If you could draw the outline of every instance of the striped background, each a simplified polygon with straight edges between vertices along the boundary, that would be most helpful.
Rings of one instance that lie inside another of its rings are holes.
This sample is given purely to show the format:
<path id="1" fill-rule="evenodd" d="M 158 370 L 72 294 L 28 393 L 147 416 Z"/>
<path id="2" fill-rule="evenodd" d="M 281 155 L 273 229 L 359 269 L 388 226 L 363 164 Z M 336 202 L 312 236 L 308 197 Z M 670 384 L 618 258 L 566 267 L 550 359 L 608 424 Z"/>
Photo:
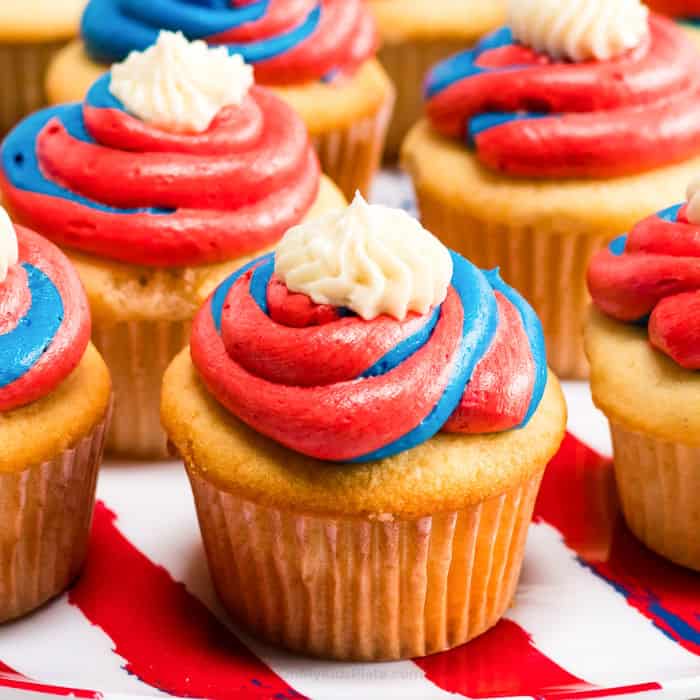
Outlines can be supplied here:
<path id="1" fill-rule="evenodd" d="M 105 465 L 101 478 L 89 562 L 83 577 L 69 593 L 28 618 L 0 628 L 0 698 L 67 697 L 125 699 L 171 695 L 218 700 L 241 698 L 385 699 L 390 692 L 405 699 L 527 697 L 548 698 L 593 697 L 700 698 L 700 577 L 666 563 L 639 545 L 621 523 L 609 459 L 610 447 L 605 421 L 591 406 L 587 384 L 566 384 L 571 414 L 567 440 L 548 470 L 531 529 L 522 580 L 514 607 L 496 628 L 468 646 L 421 660 L 372 665 L 324 662 L 299 658 L 259 644 L 231 626 L 217 603 L 208 578 L 190 491 L 183 469 L 177 465 Z M 374 198 L 411 207 L 406 180 L 384 173 Z"/>

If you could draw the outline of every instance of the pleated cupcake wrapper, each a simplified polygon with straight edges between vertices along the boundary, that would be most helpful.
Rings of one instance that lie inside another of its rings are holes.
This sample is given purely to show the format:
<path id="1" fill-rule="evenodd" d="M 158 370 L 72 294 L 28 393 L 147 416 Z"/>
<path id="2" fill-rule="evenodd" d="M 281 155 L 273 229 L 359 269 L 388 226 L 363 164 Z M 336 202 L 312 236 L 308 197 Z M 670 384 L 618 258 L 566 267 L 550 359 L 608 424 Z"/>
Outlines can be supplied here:
<path id="1" fill-rule="evenodd" d="M 490 628 L 501 618 L 513 598 L 522 563 L 526 536 L 542 472 L 497 498 L 463 510 L 407 520 L 394 520 L 391 516 L 372 518 L 340 518 L 298 514 L 262 506 L 222 491 L 190 469 L 190 477 L 212 576 L 219 596 L 234 619 L 265 640 L 308 655 L 345 660 L 388 660 L 421 656 L 460 645 Z"/>
<path id="2" fill-rule="evenodd" d="M 662 441 L 650 436 L 630 431 L 619 424 L 611 423 L 615 460 L 615 473 L 625 518 L 632 532 L 651 549 L 674 562 L 700 571 L 700 452 L 700 448 Z"/>
<path id="3" fill-rule="evenodd" d="M 372 181 L 380 165 L 388 126 L 392 111 L 395 97 L 392 91 L 374 113 L 341 129 L 333 130 L 311 136 L 311 140 L 318 154 L 323 172 L 335 182 L 350 202 L 358 189 L 367 198 Z"/>
<path id="4" fill-rule="evenodd" d="M 397 98 L 387 136 L 384 155 L 386 159 L 393 160 L 397 157 L 404 138 L 412 126 L 417 122 L 424 111 L 423 87 L 427 73 L 441 60 L 466 48 L 465 41 L 445 40 L 430 40 L 426 41 L 410 41 L 402 43 L 384 43 L 377 56 L 397 89 Z"/>
<path id="5" fill-rule="evenodd" d="M 102 457 L 109 412 L 107 416 L 83 439 L 51 460 L 17 473 L 0 474 L 0 623 L 30 612 L 64 591 L 80 572 L 85 558 L 95 499 L 96 480 Z"/>
<path id="6" fill-rule="evenodd" d="M 96 321 L 93 325 L 93 342 L 102 355 L 111 372 L 114 396 L 114 412 L 107 438 L 106 451 L 111 454 L 138 459 L 164 459 L 168 457 L 166 446 L 167 439 L 160 423 L 160 397 L 163 374 L 172 360 L 189 342 L 191 321 L 172 322 L 164 321 L 132 321 L 113 324 L 104 324 Z"/>
<path id="7" fill-rule="evenodd" d="M 4 134 L 26 115 L 46 105 L 44 79 L 49 62 L 55 52 L 66 43 L 62 42 L 4 44 L 0 42 L 0 135 Z"/>
<path id="8" fill-rule="evenodd" d="M 605 237 L 578 234 L 574 231 L 562 232 L 547 230 L 546 225 L 536 228 L 529 226 L 506 226 L 476 218 L 438 199 L 429 192 L 418 187 L 418 202 L 423 224 L 449 247 L 460 253 L 480 268 L 487 269 L 500 268 L 501 276 L 530 302 L 541 319 L 547 343 L 548 364 L 560 378 L 583 379 L 588 377 L 589 369 L 583 346 L 583 328 L 591 301 L 586 286 L 586 269 L 591 256 L 606 244 Z"/>

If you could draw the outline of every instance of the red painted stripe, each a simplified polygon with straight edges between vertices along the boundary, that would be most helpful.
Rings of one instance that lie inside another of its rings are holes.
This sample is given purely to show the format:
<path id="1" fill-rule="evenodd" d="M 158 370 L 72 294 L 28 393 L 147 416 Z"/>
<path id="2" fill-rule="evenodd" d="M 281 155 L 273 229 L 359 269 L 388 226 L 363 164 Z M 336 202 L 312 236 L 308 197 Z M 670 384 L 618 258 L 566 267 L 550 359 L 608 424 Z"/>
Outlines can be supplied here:
<path id="1" fill-rule="evenodd" d="M 87 566 L 81 578 L 70 593 L 69 600 L 94 624 L 100 627 L 114 642 L 114 652 L 126 660 L 126 670 L 151 686 L 177 696 L 225 700 L 263 698 L 285 699 L 302 697 L 245 647 L 209 610 L 204 604 L 188 592 L 184 585 L 173 580 L 166 570 L 152 563 L 123 536 L 116 526 L 116 516 L 102 504 L 97 503 Z"/>
<path id="2" fill-rule="evenodd" d="M 98 700 L 102 698 L 102 694 L 96 691 L 75 689 L 45 684 L 28 679 L 1 661 L 0 662 L 0 688 L 10 688 L 30 692 L 42 693 L 59 697 L 70 697 L 91 700 Z"/>
<path id="3" fill-rule="evenodd" d="M 594 687 L 563 669 L 536 648 L 527 632 L 511 620 L 502 620 L 496 627 L 468 644 L 453 650 L 416 660 L 416 664 L 425 672 L 427 678 L 444 690 L 474 698 L 493 698 L 517 696 L 531 696 L 539 698 L 593 698 L 658 689 L 656 684 L 640 685 L 617 689 L 602 689 Z"/>
<path id="4" fill-rule="evenodd" d="M 512 620 L 502 620 L 496 627 L 468 644 L 453 650 L 414 661 L 429 679 L 444 690 L 476 698 L 492 698 L 518 695 L 542 698 L 593 698 L 659 689 L 659 684 L 651 683 L 612 689 L 598 688 L 571 674 L 537 649 L 528 633 Z M 616 519 L 614 487 L 610 466 L 584 445 L 568 436 L 561 451 L 548 470 L 544 497 L 539 500 L 537 513 L 540 518 L 569 521 L 567 544 L 590 554 L 606 551 L 612 539 L 611 528 Z"/>
<path id="5" fill-rule="evenodd" d="M 672 564 L 645 548 L 628 530 L 619 511 L 611 462 L 571 436 L 567 436 L 560 452 L 549 466 L 535 510 L 535 517 L 550 523 L 562 533 L 568 546 L 576 552 L 583 563 L 622 594 L 629 604 L 651 620 L 660 631 L 694 654 L 700 655 L 700 575 Z"/>

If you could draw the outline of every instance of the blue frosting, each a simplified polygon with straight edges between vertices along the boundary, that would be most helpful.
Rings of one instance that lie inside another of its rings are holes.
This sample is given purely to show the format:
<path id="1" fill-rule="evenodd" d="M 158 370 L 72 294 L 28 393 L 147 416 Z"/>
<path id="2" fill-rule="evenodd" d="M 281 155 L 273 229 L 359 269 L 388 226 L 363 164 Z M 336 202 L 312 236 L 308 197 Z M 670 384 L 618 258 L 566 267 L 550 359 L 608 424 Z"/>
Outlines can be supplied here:
<path id="1" fill-rule="evenodd" d="M 500 292 L 518 310 L 529 341 L 530 349 L 535 366 L 535 378 L 531 400 L 525 417 L 520 427 L 527 425 L 536 411 L 543 397 L 546 387 L 548 373 L 545 340 L 541 321 L 531 306 L 527 303 L 523 297 L 501 279 L 498 269 L 485 272 L 490 284 L 493 289 Z"/>
<path id="2" fill-rule="evenodd" d="M 32 369 L 51 344 L 59 330 L 64 318 L 64 307 L 59 291 L 51 280 L 39 269 L 29 264 L 23 264 L 27 274 L 28 285 L 31 296 L 31 304 L 27 312 L 18 322 L 14 329 L 0 336 L 0 388 L 4 388 L 16 381 Z"/>
<path id="3" fill-rule="evenodd" d="M 261 0 L 245 6 L 233 7 L 226 0 L 90 0 L 82 19 L 82 33 L 89 55 L 98 62 L 109 63 L 122 60 L 133 50 L 143 50 L 154 43 L 161 29 L 180 31 L 189 39 L 206 39 L 263 18 L 268 10 L 269 0 Z M 253 63 L 275 57 L 292 49 L 309 37 L 316 29 L 320 20 L 322 8 L 320 2 L 297 26 L 286 32 L 261 40 L 245 43 L 225 44 L 231 53 L 240 53 L 247 62 Z"/>
<path id="4" fill-rule="evenodd" d="M 153 207 L 149 208 L 121 208 L 109 206 L 90 199 L 72 191 L 47 177 L 41 170 L 37 155 L 37 139 L 42 131 L 53 118 L 58 119 L 72 137 L 85 143 L 96 143 L 85 127 L 81 104 L 68 104 L 41 110 L 31 115 L 18 124 L 7 136 L 0 147 L 0 158 L 4 172 L 10 183 L 18 189 L 56 198 L 64 199 L 103 212 L 115 214 L 131 214 L 146 213 L 156 215 L 163 215 L 173 213 L 171 209 Z M 120 102 L 109 93 L 109 75 L 98 80 L 90 91 L 88 98 L 90 104 L 124 110 Z"/>
<path id="5" fill-rule="evenodd" d="M 478 66 L 477 61 L 485 52 L 515 44 L 512 32 L 509 27 L 503 27 L 483 38 L 473 49 L 456 54 L 437 64 L 428 75 L 424 90 L 426 100 L 434 97 L 454 84 L 481 74 L 487 73 L 513 71 L 522 67 L 517 65 L 495 68 Z M 507 113 L 493 112 L 476 115 L 467 121 L 467 134 L 470 145 L 474 145 L 475 138 L 483 132 L 510 122 L 543 118 L 553 116 L 547 113 L 522 111 L 524 112 Z"/>
<path id="6" fill-rule="evenodd" d="M 497 270 L 484 273 L 459 255 L 451 251 L 454 268 L 452 284 L 460 299 L 464 311 L 463 334 L 452 374 L 441 398 L 428 416 L 406 435 L 374 452 L 352 460 L 357 463 L 382 459 L 410 449 L 430 439 L 443 427 L 458 406 L 477 365 L 491 347 L 499 323 L 497 303 L 493 291 L 500 291 L 518 310 L 529 341 L 530 349 L 536 367 L 533 392 L 527 413 L 520 427 L 526 426 L 541 403 L 547 380 L 547 369 L 544 336 L 540 322 L 534 311 L 520 295 L 502 281 Z M 270 253 L 251 262 L 232 275 L 219 286 L 212 297 L 211 310 L 215 327 L 220 333 L 223 308 L 230 289 L 245 273 L 257 266 L 251 278 L 250 293 L 263 312 L 267 313 L 267 288 L 274 269 L 274 254 Z M 441 306 L 431 314 L 426 323 L 414 335 L 400 343 L 360 376 L 364 378 L 382 375 L 394 369 L 428 342 L 439 319 Z"/>

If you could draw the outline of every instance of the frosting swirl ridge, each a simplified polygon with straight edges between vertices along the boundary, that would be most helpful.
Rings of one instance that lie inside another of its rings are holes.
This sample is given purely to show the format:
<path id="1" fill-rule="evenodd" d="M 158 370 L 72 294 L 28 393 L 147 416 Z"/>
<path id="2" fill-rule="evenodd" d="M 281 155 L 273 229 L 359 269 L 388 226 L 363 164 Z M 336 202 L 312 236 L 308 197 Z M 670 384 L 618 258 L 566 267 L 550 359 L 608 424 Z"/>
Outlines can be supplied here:
<path id="1" fill-rule="evenodd" d="M 608 316 L 623 322 L 647 325 L 651 344 L 687 370 L 700 370 L 700 225 L 688 220 L 686 205 L 677 205 L 644 220 L 635 226 L 630 233 L 613 241 L 610 246 L 593 257 L 588 270 L 588 285 L 595 305 Z"/>
<path id="2" fill-rule="evenodd" d="M 87 347 L 91 330 L 90 318 L 86 296 L 76 272 L 58 248 L 28 229 L 15 227 L 18 246 L 18 261 L 9 267 L 6 278 L 0 285 L 0 413 L 26 405 L 47 395 L 71 373 L 79 363 Z"/>
<path id="3" fill-rule="evenodd" d="M 562 62 L 516 42 L 508 26 L 484 38 L 474 49 L 456 55 L 437 65 L 429 74 L 426 85 L 427 111 L 433 126 L 445 136 L 467 140 L 485 165 L 510 175 L 532 177 L 612 177 L 642 172 L 693 157 L 700 151 L 700 53 L 681 28 L 663 17 L 649 16 L 649 36 L 639 46 L 609 61 Z"/>
<path id="4" fill-rule="evenodd" d="M 263 84 L 284 85 L 322 79 L 329 80 L 339 73 L 349 74 L 376 52 L 377 36 L 373 19 L 362 0 L 151 0 L 90 0 L 83 17 L 82 33 L 89 54 L 97 61 L 107 63 L 123 60 L 133 50 L 141 51 L 154 44 L 161 29 L 180 31 L 189 39 L 202 39 L 211 44 L 226 46 L 231 53 L 241 54 L 246 61 L 255 64 L 256 79 Z"/>
<path id="5" fill-rule="evenodd" d="M 308 296 L 291 292 L 274 274 L 274 253 L 259 259 L 238 271 L 220 286 L 194 319 L 191 348 L 193 363 L 212 395 L 237 417 L 257 431 L 298 452 L 318 459 L 340 462 L 364 462 L 389 457 L 423 443 L 438 432 L 494 433 L 526 425 L 541 402 L 547 375 L 542 329 L 535 313 L 519 295 L 501 281 L 496 271 L 484 273 L 452 251 L 453 275 L 444 301 L 424 314 L 410 313 L 402 321 L 382 314 L 369 322 L 340 307 L 315 304 Z"/>
<path id="6" fill-rule="evenodd" d="M 5 138 L 0 154 L 3 172 L 0 181 L 6 203 L 18 220 L 50 237 L 57 244 L 126 263 L 161 266 L 182 266 L 207 264 L 234 258 L 274 244 L 289 227 L 301 221 L 317 196 L 321 172 L 302 120 L 287 104 L 263 88 L 253 86 L 239 105 L 224 106 L 204 133 L 169 132 L 135 118 L 110 91 L 111 76 L 107 73 L 92 86 L 84 104 L 63 105 L 38 112 L 25 119 Z"/>

